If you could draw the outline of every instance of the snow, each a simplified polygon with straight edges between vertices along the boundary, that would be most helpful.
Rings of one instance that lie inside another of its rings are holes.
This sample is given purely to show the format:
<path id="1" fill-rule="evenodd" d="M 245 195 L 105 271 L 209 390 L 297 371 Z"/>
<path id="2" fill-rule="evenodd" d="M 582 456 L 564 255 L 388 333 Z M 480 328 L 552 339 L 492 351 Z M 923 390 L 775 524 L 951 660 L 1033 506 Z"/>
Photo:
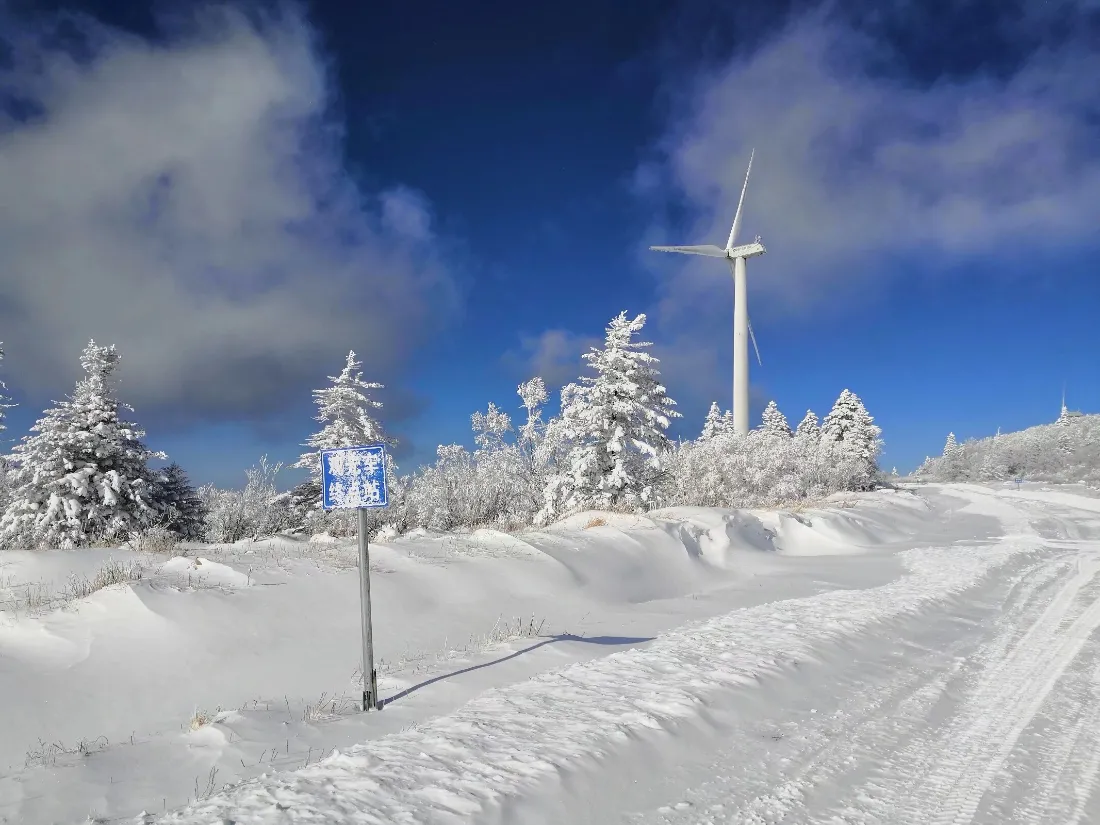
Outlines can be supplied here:
<path id="1" fill-rule="evenodd" d="M 863 494 L 798 512 L 666 508 L 641 517 L 585 512 L 539 532 L 419 535 L 372 545 L 375 636 L 385 710 L 363 714 L 353 708 L 359 613 L 353 545 L 278 541 L 198 549 L 193 557 L 167 560 L 109 551 L 0 555 L 0 585 L 37 578 L 59 586 L 76 566 L 87 576 L 109 557 L 148 566 L 141 580 L 102 589 L 63 607 L 0 615 L 0 694 L 11 709 L 0 750 L 0 823 L 75 822 L 93 816 L 130 820 L 145 810 L 167 822 L 772 822 L 777 821 L 926 822 L 1090 821 L 1100 723 L 1096 715 L 1100 649 L 1091 632 L 1100 625 L 1100 522 L 1094 501 L 1065 491 L 995 490 L 974 485 L 922 485 L 912 490 Z"/>

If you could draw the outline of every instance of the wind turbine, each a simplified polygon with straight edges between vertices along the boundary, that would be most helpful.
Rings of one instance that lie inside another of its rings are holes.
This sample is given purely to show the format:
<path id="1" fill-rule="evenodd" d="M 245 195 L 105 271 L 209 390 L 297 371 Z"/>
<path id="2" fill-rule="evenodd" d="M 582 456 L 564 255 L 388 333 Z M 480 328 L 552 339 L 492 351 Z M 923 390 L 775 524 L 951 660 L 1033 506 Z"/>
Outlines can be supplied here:
<path id="1" fill-rule="evenodd" d="M 722 248 L 714 245 L 676 246 L 651 246 L 650 250 L 698 255 L 727 259 L 734 279 L 733 385 L 733 414 L 735 431 L 740 434 L 747 434 L 749 430 L 749 367 L 748 344 L 751 340 L 758 362 L 762 366 L 759 351 L 747 312 L 747 279 L 746 260 L 766 253 L 758 235 L 752 243 L 735 246 L 742 222 L 742 211 L 754 154 L 754 149 L 750 154 L 750 159 L 733 224 L 726 246 Z"/>

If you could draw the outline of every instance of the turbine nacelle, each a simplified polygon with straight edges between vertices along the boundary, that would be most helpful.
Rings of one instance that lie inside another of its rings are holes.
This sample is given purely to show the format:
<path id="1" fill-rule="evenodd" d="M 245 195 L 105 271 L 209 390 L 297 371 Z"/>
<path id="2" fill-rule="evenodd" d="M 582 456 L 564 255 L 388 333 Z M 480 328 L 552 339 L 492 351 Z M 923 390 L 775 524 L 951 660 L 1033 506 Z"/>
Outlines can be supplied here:
<path id="1" fill-rule="evenodd" d="M 759 256 L 766 253 L 766 249 L 758 237 L 751 243 L 741 245 L 726 249 L 726 257 L 732 260 L 739 258 L 747 259 Z"/>

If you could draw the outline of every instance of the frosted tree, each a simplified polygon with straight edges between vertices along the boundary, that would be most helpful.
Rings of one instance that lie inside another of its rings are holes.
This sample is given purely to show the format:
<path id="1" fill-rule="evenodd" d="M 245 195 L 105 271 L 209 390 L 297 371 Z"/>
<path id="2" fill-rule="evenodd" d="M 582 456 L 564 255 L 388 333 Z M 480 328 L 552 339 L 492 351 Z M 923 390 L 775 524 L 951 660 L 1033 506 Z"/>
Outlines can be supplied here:
<path id="1" fill-rule="evenodd" d="M 1073 439 L 1070 426 L 1072 419 L 1063 397 L 1060 414 L 1055 424 L 1056 428 L 1055 440 L 1057 453 L 1063 464 L 1069 462 L 1074 452 Z"/>
<path id="2" fill-rule="evenodd" d="M 705 419 L 700 438 L 705 439 L 712 438 L 721 433 L 726 431 L 722 413 L 717 402 L 712 402 Z"/>
<path id="3" fill-rule="evenodd" d="M 542 421 L 542 408 L 548 398 L 544 380 L 540 377 L 535 377 L 517 387 L 517 393 L 527 414 L 527 420 L 518 433 L 520 443 L 531 455 L 536 450 L 544 429 L 544 425 Z"/>
<path id="4" fill-rule="evenodd" d="M 812 410 L 807 410 L 806 414 L 798 425 L 795 431 L 795 437 L 802 440 L 808 440 L 817 441 L 821 433 L 818 418 Z"/>
<path id="5" fill-rule="evenodd" d="M 877 467 L 877 458 L 882 446 L 880 438 L 881 431 L 867 411 L 861 399 L 846 388 L 839 396 L 832 409 L 821 424 L 821 438 L 842 445 L 841 454 L 860 465 L 862 480 L 858 486 L 868 486 L 872 484 Z"/>
<path id="6" fill-rule="evenodd" d="M 206 507 L 196 488 L 192 485 L 185 471 L 175 462 L 156 474 L 156 497 L 163 510 L 163 518 L 168 529 L 184 540 L 200 541 L 205 538 Z"/>
<path id="7" fill-rule="evenodd" d="M 1003 480 L 1009 471 L 1002 457 L 1002 450 L 1000 428 L 988 444 L 977 476 L 983 481 L 994 481 Z"/>
<path id="8" fill-rule="evenodd" d="M 10 399 L 6 395 L 7 389 L 6 384 L 0 379 L 0 431 L 6 430 L 5 417 L 6 415 L 5 410 L 12 408 L 14 404 L 10 403 Z M 4 355 L 3 344 L 0 342 L 0 361 L 3 361 Z"/>
<path id="9" fill-rule="evenodd" d="M 965 476 L 965 469 L 963 465 L 963 453 L 954 433 L 949 431 L 942 453 L 942 461 L 939 474 L 942 480 L 950 482 L 962 480 Z"/>
<path id="10" fill-rule="evenodd" d="M 624 311 L 608 324 L 603 349 L 592 349 L 582 357 L 596 375 L 583 377 L 580 385 L 563 392 L 563 408 L 557 429 L 568 449 L 546 488 L 544 507 L 538 518 L 543 522 L 560 514 L 584 509 L 637 510 L 656 505 L 659 494 L 657 484 L 662 476 L 671 444 L 666 434 L 671 418 L 680 416 L 659 380 L 658 359 L 645 350 L 652 344 L 633 340 L 645 325 L 645 314 L 630 320 Z"/>
<path id="11" fill-rule="evenodd" d="M 789 438 L 793 435 L 787 420 L 774 400 L 770 400 L 762 413 L 762 422 L 758 430 L 763 435 L 771 437 Z"/>
<path id="12" fill-rule="evenodd" d="M 312 391 L 318 412 L 314 419 L 324 426 L 304 443 L 312 450 L 302 454 L 293 467 L 309 469 L 311 478 L 291 491 L 292 509 L 304 522 L 308 529 L 325 531 L 340 535 L 350 535 L 358 521 L 354 510 L 338 510 L 325 514 L 319 510 L 322 500 L 320 450 L 382 443 L 390 447 L 395 444 L 372 413 L 383 406 L 369 395 L 373 390 L 382 389 L 383 384 L 364 381 L 359 360 L 353 350 L 348 353 L 344 368 L 338 376 L 328 376 L 332 386 Z M 384 469 L 391 507 L 400 503 L 403 491 L 392 454 L 387 451 Z M 384 517 L 380 509 L 370 509 L 367 527 L 372 533 L 380 528 Z"/>
<path id="13" fill-rule="evenodd" d="M 507 434 L 513 431 L 510 416 L 490 402 L 486 413 L 476 412 L 471 416 L 471 422 L 472 428 L 475 433 L 475 442 L 481 450 L 499 450 L 505 446 Z"/>
<path id="14" fill-rule="evenodd" d="M 950 458 L 954 457 L 958 454 L 959 448 L 955 434 L 953 432 L 949 432 L 941 455 L 945 458 Z"/>
<path id="15" fill-rule="evenodd" d="M 913 473 L 914 477 L 926 477 L 932 475 L 936 469 L 936 461 L 930 456 L 926 456 L 923 461 Z"/>
<path id="16" fill-rule="evenodd" d="M 722 432 L 728 434 L 736 434 L 737 432 L 735 426 L 732 410 L 727 410 L 723 413 L 722 420 Z"/>
<path id="17" fill-rule="evenodd" d="M 305 445 L 311 448 L 310 452 L 303 453 L 293 467 L 310 469 L 312 483 L 316 486 L 318 498 L 320 494 L 321 472 L 319 454 L 321 450 L 381 443 L 390 446 L 395 442 L 386 435 L 381 425 L 371 412 L 382 407 L 381 403 L 371 398 L 369 392 L 383 388 L 383 384 L 366 382 L 362 379 L 361 365 L 354 351 L 349 351 L 344 368 L 338 376 L 330 376 L 331 386 L 312 392 L 319 412 L 315 420 L 323 424 L 321 430 L 309 438 Z"/>
<path id="18" fill-rule="evenodd" d="M 101 540 L 113 540 L 156 523 L 160 514 L 155 481 L 147 464 L 149 459 L 166 457 L 147 448 L 141 440 L 145 433 L 119 414 L 133 409 L 115 399 L 111 378 L 120 359 L 114 347 L 99 347 L 91 340 L 80 357 L 85 376 L 77 384 L 71 398 L 46 411 L 12 453 L 11 498 L 0 521 L 0 537 L 5 543 L 21 546 L 75 547 Z"/>
<path id="19" fill-rule="evenodd" d="M 10 480 L 8 476 L 9 466 L 6 458 L 0 455 L 0 513 L 6 507 L 10 499 Z M 0 433 L 6 429 L 5 418 L 5 411 L 16 405 L 11 403 L 6 394 L 7 388 L 4 382 L 0 379 Z M 4 355 L 2 342 L 0 345 L 0 361 L 3 360 Z"/>

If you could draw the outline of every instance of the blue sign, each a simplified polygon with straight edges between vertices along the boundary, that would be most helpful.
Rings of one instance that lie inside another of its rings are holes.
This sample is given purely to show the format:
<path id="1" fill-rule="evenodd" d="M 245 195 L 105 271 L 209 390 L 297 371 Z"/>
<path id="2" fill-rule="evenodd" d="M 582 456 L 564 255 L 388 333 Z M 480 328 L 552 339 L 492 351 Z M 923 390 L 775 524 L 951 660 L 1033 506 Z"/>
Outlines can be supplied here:
<path id="1" fill-rule="evenodd" d="M 371 445 L 322 450 L 320 454 L 322 482 L 322 502 L 324 510 L 354 508 L 375 508 L 387 506 L 387 492 L 385 472 L 386 457 L 384 444 Z"/>

